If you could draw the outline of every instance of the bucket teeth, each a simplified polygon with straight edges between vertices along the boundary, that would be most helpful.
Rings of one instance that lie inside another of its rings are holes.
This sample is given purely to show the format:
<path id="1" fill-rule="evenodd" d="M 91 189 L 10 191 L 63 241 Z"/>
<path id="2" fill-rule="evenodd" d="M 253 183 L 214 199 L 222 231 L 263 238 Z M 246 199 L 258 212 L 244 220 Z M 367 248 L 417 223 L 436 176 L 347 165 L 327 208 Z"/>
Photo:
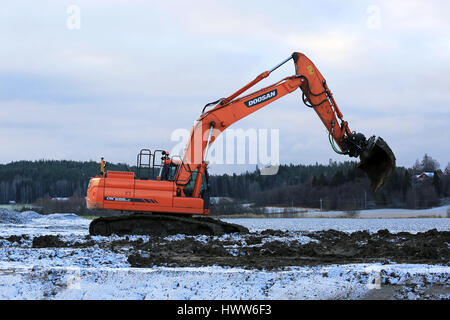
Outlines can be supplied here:
<path id="1" fill-rule="evenodd" d="M 361 153 L 360 158 L 359 168 L 365 171 L 371 182 L 371 186 L 375 193 L 377 191 L 382 187 L 386 180 L 391 174 L 395 168 L 395 163 L 396 159 L 391 149 L 385 141 L 380 136 L 376 139 L 373 135 L 367 142 L 367 148 Z"/>

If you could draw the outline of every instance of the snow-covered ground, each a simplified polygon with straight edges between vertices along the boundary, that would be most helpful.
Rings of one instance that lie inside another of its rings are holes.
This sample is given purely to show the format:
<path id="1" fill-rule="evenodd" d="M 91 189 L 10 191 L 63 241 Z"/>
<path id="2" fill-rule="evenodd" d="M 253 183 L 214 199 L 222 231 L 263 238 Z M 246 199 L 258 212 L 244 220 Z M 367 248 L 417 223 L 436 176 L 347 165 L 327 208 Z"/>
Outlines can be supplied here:
<path id="1" fill-rule="evenodd" d="M 352 218 L 379 218 L 383 219 L 392 218 L 423 218 L 430 217 L 434 218 L 437 217 L 446 218 L 450 209 L 450 205 L 449 205 L 426 209 L 380 209 L 360 210 L 350 213 L 343 211 L 321 211 L 318 209 L 290 207 L 264 207 L 265 214 L 274 215 L 282 215 L 285 213 L 294 213 L 300 217 L 311 218 L 332 218 L 347 217 L 353 214 Z M 250 204 L 241 205 L 247 208 Z"/>
<path id="2" fill-rule="evenodd" d="M 90 221 L 73 214 L 63 214 L 41 215 L 32 211 L 26 211 L 20 213 L 12 211 L 0 209 L 0 236 L 18 235 L 25 234 L 32 236 L 44 235 L 55 234 L 53 235 L 72 236 L 82 236 L 87 235 Z"/>
<path id="3" fill-rule="evenodd" d="M 403 231 L 413 233 L 422 232 L 433 229 L 440 231 L 450 231 L 450 218 L 422 218 L 400 219 L 361 219 L 339 218 L 245 218 L 233 218 L 231 219 L 221 219 L 225 221 L 242 225 L 248 228 L 252 231 L 259 231 L 269 229 L 288 231 L 316 231 L 332 229 L 345 232 L 353 232 L 361 230 L 366 230 L 370 232 L 377 232 L 378 230 L 387 229 L 392 233 L 397 233 Z"/>
<path id="4" fill-rule="evenodd" d="M 360 264 L 305 267 L 292 267 L 282 271 L 267 271 L 220 267 L 180 268 L 159 267 L 147 268 L 131 268 L 127 260 L 129 248 L 125 246 L 110 250 L 105 244 L 125 237 L 93 237 L 87 240 L 89 221 L 72 214 L 58 214 L 42 216 L 32 212 L 19 213 L 0 209 L 0 237 L 22 236 L 14 240 L 0 240 L 0 299 L 355 299 L 376 297 L 395 286 L 402 287 L 394 293 L 386 293 L 386 297 L 413 299 L 419 297 L 450 298 L 449 281 L 450 266 L 393 264 Z M 392 232 L 419 232 L 431 229 L 450 230 L 450 219 L 308 219 L 229 219 L 234 223 L 239 223 L 253 230 L 271 229 L 300 230 L 308 231 L 334 229 L 346 231 L 388 229 Z M 59 235 L 64 241 L 81 243 L 94 240 L 95 245 L 83 247 L 43 248 L 32 248 L 33 238 L 43 235 Z M 133 236 L 131 240 L 142 239 L 147 242 L 148 237 Z M 180 236 L 172 236 L 170 240 L 176 241 Z M 233 238 L 238 235 L 226 235 Z"/>
<path id="5" fill-rule="evenodd" d="M 199 299 L 203 300 L 226 299 L 358 299 L 381 293 L 395 286 L 403 285 L 403 289 L 397 292 L 392 298 L 407 299 L 419 298 L 419 293 L 427 295 L 424 291 L 430 290 L 429 294 L 439 298 L 450 298 L 448 289 L 436 293 L 436 286 L 448 287 L 448 267 L 420 265 L 388 265 L 358 264 L 352 265 L 293 268 L 286 271 L 267 272 L 232 268 L 209 267 L 195 268 L 154 268 L 150 269 L 116 268 L 36 268 L 32 269 L 25 267 L 5 269 L 0 269 L 0 299 L 175 299 Z M 433 290 L 426 287 L 431 283 L 435 284 Z"/>

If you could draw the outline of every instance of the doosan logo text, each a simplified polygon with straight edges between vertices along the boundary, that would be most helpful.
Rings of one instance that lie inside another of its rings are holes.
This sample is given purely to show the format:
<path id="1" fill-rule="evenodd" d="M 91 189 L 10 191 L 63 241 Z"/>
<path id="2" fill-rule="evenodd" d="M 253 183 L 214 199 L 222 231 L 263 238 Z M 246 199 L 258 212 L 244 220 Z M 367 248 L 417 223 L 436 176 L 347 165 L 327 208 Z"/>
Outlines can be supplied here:
<path id="1" fill-rule="evenodd" d="M 247 107 L 251 107 L 257 105 L 273 98 L 277 96 L 277 91 L 276 89 L 264 94 L 250 100 L 246 101 L 245 104 Z"/>

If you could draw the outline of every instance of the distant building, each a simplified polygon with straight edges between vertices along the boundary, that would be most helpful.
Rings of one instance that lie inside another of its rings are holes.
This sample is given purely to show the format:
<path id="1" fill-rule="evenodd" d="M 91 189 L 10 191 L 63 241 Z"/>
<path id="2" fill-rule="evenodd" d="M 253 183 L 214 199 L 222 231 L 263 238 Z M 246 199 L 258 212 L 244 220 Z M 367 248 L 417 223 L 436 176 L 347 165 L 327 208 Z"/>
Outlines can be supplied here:
<path id="1" fill-rule="evenodd" d="M 424 172 L 420 174 L 415 176 L 416 179 L 419 180 L 425 180 L 429 178 L 433 178 L 434 176 L 434 172 Z"/>
<path id="2" fill-rule="evenodd" d="M 50 200 L 57 201 L 67 201 L 70 199 L 66 197 L 55 197 Z"/>
<path id="3" fill-rule="evenodd" d="M 228 197 L 210 197 L 210 200 L 211 204 L 230 204 L 235 202 L 236 201 L 232 198 Z"/>

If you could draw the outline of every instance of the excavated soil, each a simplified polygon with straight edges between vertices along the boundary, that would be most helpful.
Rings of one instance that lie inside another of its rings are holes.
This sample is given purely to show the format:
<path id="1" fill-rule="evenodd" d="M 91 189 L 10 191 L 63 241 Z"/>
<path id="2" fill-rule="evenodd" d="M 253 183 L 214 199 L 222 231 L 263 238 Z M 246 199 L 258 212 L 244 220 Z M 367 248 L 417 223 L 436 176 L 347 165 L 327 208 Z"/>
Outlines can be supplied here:
<path id="1" fill-rule="evenodd" d="M 35 248 L 40 248 L 55 247 L 59 248 L 60 247 L 65 247 L 66 243 L 65 242 L 60 240 L 59 236 L 53 235 L 46 235 L 42 236 L 34 237 L 32 243 L 32 247 Z"/>
<path id="2" fill-rule="evenodd" d="M 184 236 L 160 237 L 156 236 L 144 238 L 129 237 L 95 240 L 89 235 L 75 242 L 64 241 L 60 236 L 50 235 L 34 237 L 32 241 L 32 248 L 86 248 L 94 246 L 115 252 L 127 252 L 129 264 L 134 267 L 172 266 L 179 267 L 216 265 L 254 269 L 281 269 L 285 267 L 356 263 L 410 263 L 450 265 L 450 231 L 438 231 L 434 229 L 426 232 L 414 234 L 405 232 L 391 233 L 387 230 L 381 230 L 374 234 L 364 231 L 349 233 L 332 230 L 313 232 L 287 232 L 276 230 L 269 230 L 222 236 Z M 12 236 L 4 239 L 13 243 L 28 239 L 28 236 Z"/>
<path id="3" fill-rule="evenodd" d="M 405 232 L 393 234 L 386 230 L 381 230 L 377 233 L 371 234 L 365 231 L 355 232 L 350 234 L 333 230 L 302 234 L 313 239 L 308 243 L 301 244 L 298 240 L 290 241 L 270 240 L 271 237 L 293 236 L 287 233 L 280 231 L 267 230 L 261 233 L 251 233 L 239 240 L 221 240 L 217 238 L 206 241 L 198 241 L 193 238 L 186 238 L 175 241 L 160 240 L 143 243 L 134 247 L 135 253 L 129 256 L 128 261 L 134 267 L 171 266 L 202 266 L 215 265 L 247 268 L 270 269 L 291 266 L 305 266 L 314 265 L 375 262 L 390 263 L 394 262 L 400 263 L 448 264 L 450 260 L 450 232 L 440 232 L 434 229 L 424 233 L 412 234 Z"/>

